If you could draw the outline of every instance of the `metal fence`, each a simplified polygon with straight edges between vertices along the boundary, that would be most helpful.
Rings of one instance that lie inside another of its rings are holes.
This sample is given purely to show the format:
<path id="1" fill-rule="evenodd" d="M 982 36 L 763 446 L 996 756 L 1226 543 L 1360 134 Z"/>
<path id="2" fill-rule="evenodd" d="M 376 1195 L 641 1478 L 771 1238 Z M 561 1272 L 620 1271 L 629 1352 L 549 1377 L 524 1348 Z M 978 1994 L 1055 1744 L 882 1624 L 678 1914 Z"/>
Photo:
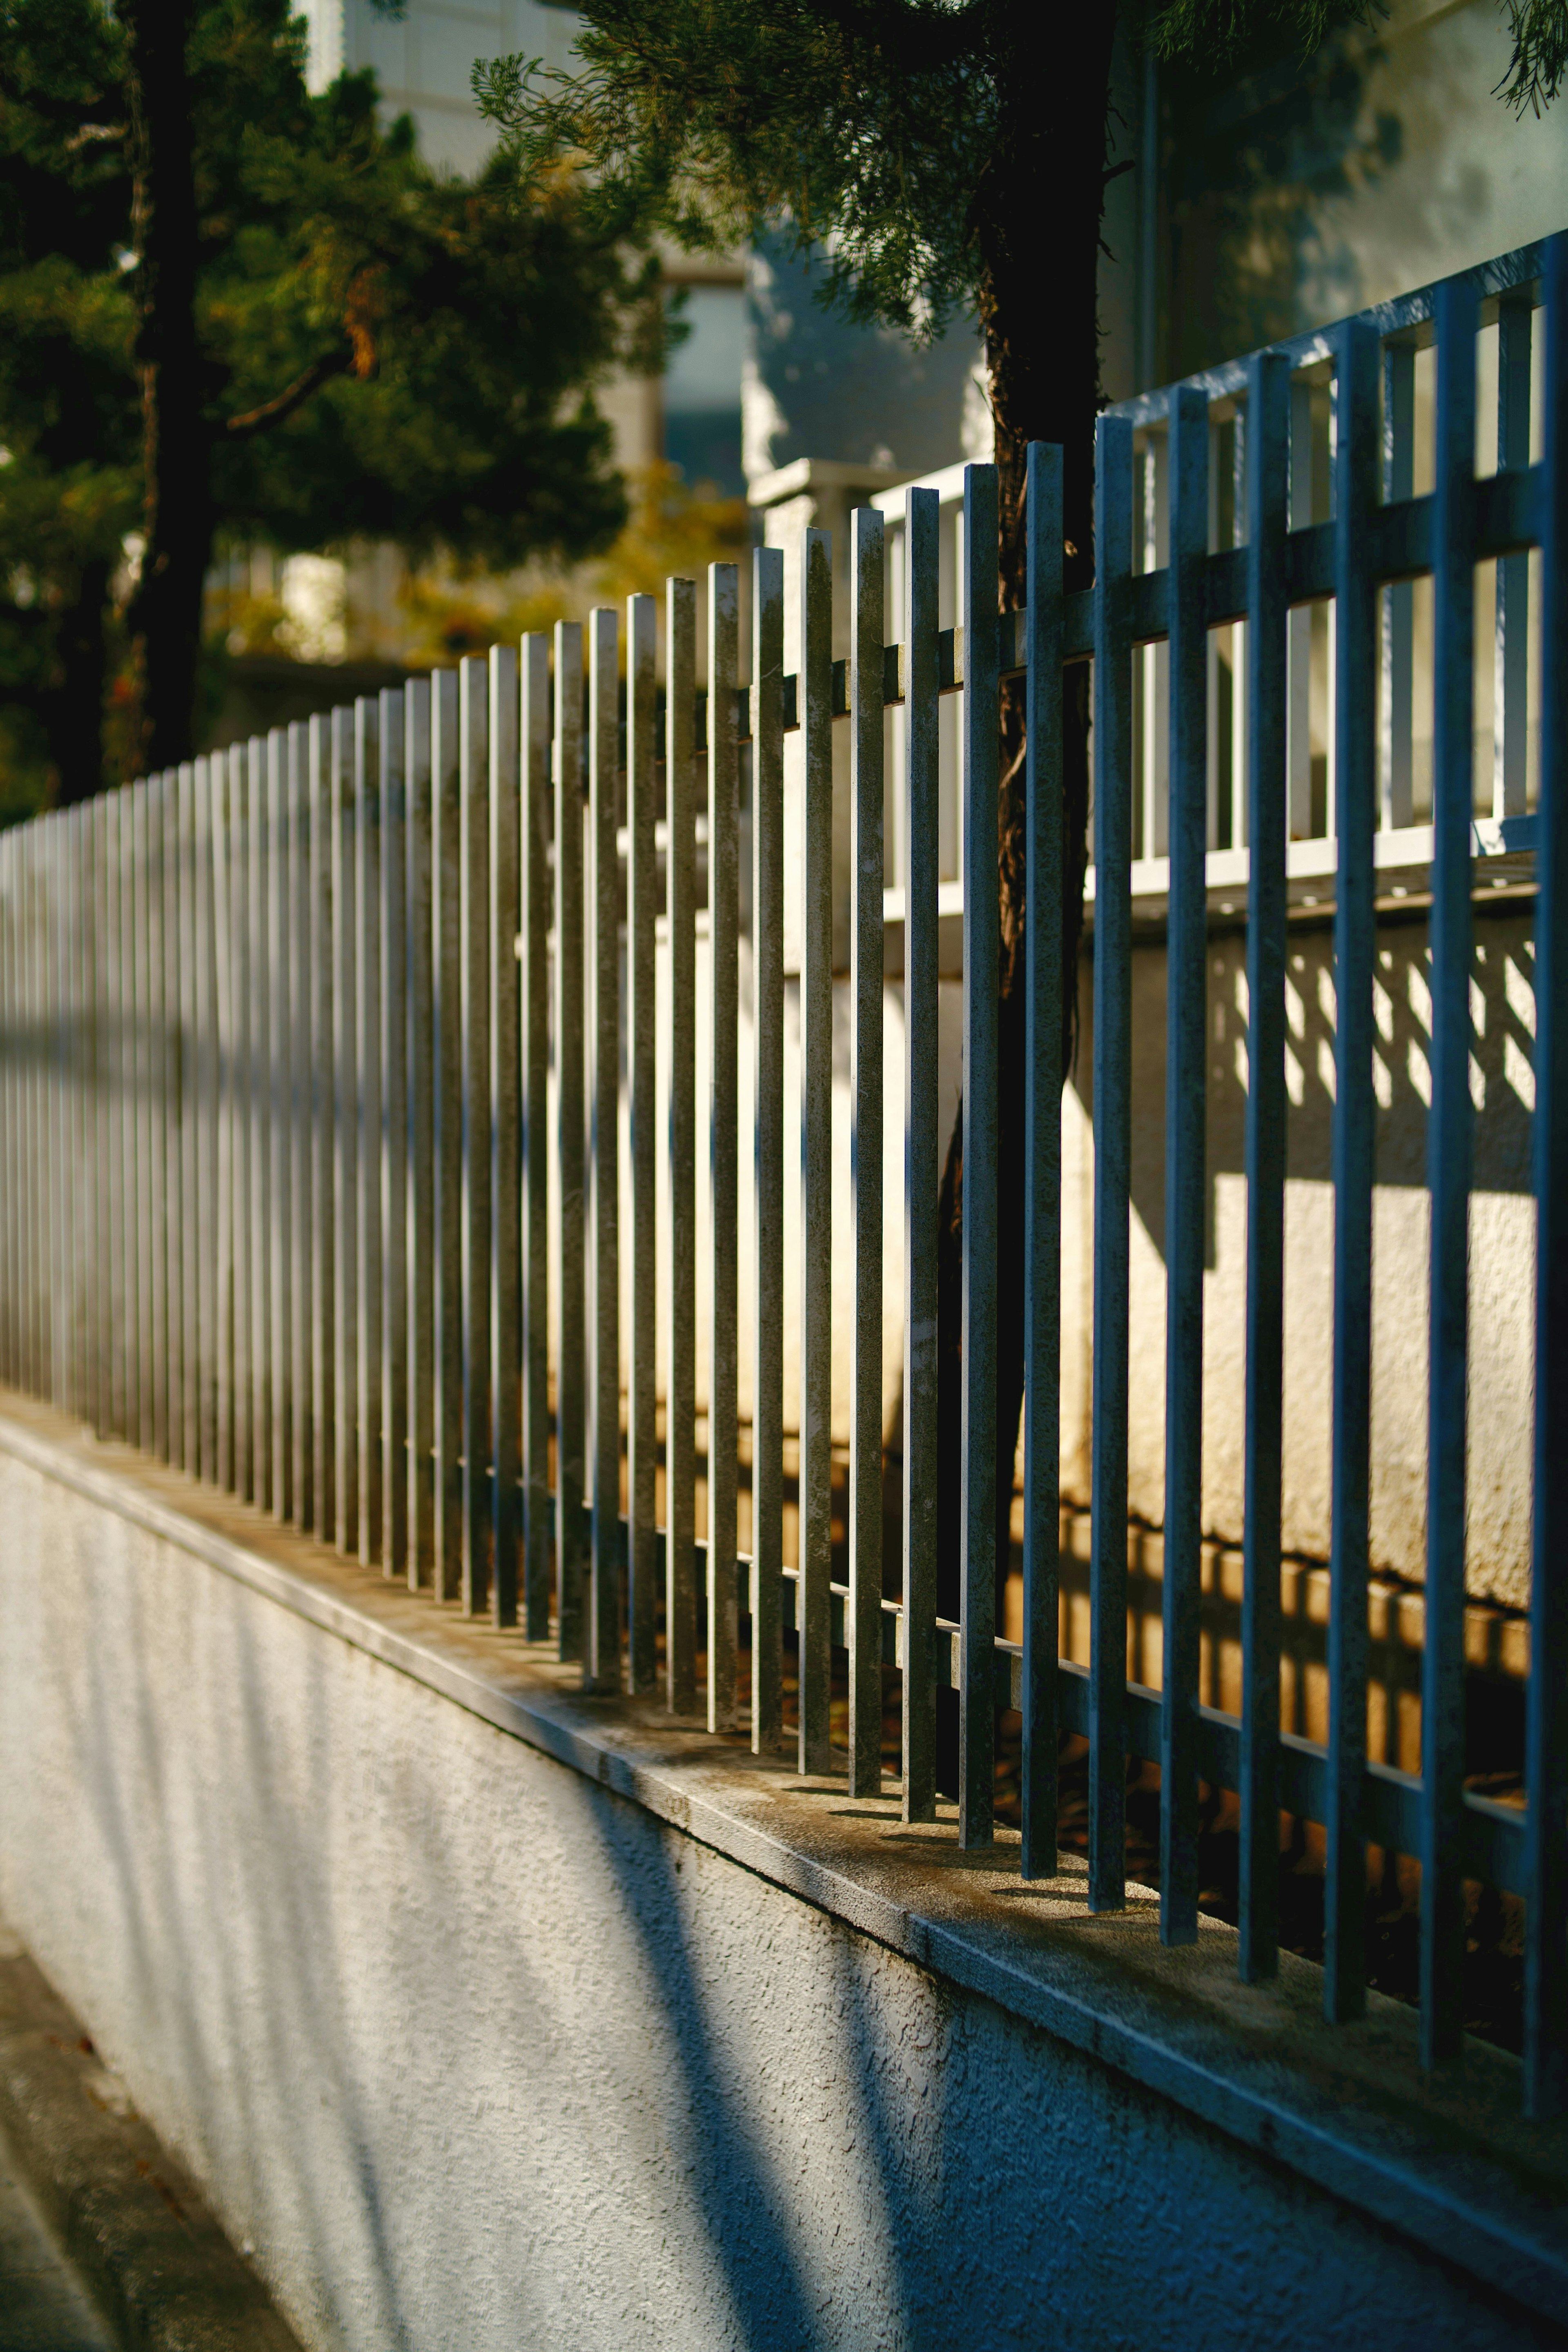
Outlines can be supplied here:
<path id="1" fill-rule="evenodd" d="M 1562 2106 L 1568 2042 L 1568 237 L 1109 413 L 1097 455 L 1097 578 L 1092 593 L 1063 594 L 1058 453 L 1037 446 L 1029 475 L 1026 611 L 998 616 L 997 488 L 994 469 L 964 472 L 955 626 L 942 626 L 942 493 L 918 487 L 856 514 L 847 657 L 833 660 L 831 551 L 807 531 L 801 557 L 798 671 L 784 675 L 784 558 L 753 556 L 744 687 L 739 573 L 712 567 L 700 631 L 697 588 L 615 612 L 51 814 L 0 837 L 0 1371 L 15 1386 L 443 1599 L 581 1658 L 585 1685 L 647 1694 L 776 1748 L 787 1679 L 802 1769 L 835 1769 L 830 1732 L 836 1652 L 845 1654 L 851 1794 L 881 1789 L 884 1664 L 901 1670 L 902 1812 L 932 1817 L 938 1690 L 960 1693 L 960 1843 L 993 1839 L 996 1709 L 1022 1712 L 1022 1871 L 1055 1868 L 1060 1733 L 1089 1743 L 1089 1902 L 1123 1903 L 1128 1757 L 1161 1766 L 1160 1920 L 1170 1942 L 1197 1934 L 1199 1780 L 1240 1793 L 1240 1972 L 1252 1980 L 1277 1965 L 1281 1810 L 1327 1830 L 1325 2006 L 1331 2020 L 1364 2005 L 1367 1842 L 1420 1858 L 1423 2033 L 1428 2061 L 1460 2042 L 1465 1881 L 1513 1890 L 1526 1906 L 1525 2099 L 1541 2115 Z M 1533 855 L 1537 888 L 1534 1578 L 1525 1806 L 1489 1801 L 1464 1785 L 1468 976 L 1477 859 Z M 1373 1116 L 1372 992 L 1376 875 L 1430 857 L 1434 1087 L 1431 1118 L 1430 1505 L 1418 1779 L 1367 1759 L 1368 1468 Z M 1334 905 L 1336 1051 L 1330 1737 L 1325 1748 L 1279 1730 L 1285 1010 L 1288 898 L 1321 877 Z M 1247 911 L 1245 1689 L 1240 1719 L 1199 1705 L 1206 937 L 1210 893 L 1228 888 Z M 1092 1657 L 1087 1672 L 1058 1655 L 1061 758 L 1064 666 L 1093 662 L 1094 1327 Z M 1131 967 L 1134 884 L 1167 907 L 1166 1448 L 1163 1687 L 1127 1683 L 1127 1475 Z M 963 959 L 962 1611 L 937 1617 L 938 916 L 962 900 Z M 1027 1233 L 1023 1267 L 997 1264 L 998 698 L 1005 674 L 1028 679 Z M 881 1393 L 885 807 L 896 807 L 906 1063 L 901 1568 L 898 1601 L 884 1597 Z M 850 734 L 852 1423 L 846 1583 L 833 1581 L 832 1202 L 834 727 Z M 1024 1628 L 1020 1645 L 997 1640 L 995 1343 L 999 1282 L 1026 1289 Z M 1474 677 L 1477 564 L 1496 562 L 1495 797 L 1477 819 Z M 1412 583 L 1430 576 L 1433 727 L 1428 835 L 1415 845 Z M 784 907 L 786 856 L 798 862 L 798 1134 L 786 1134 Z M 785 1409 L 785 1154 L 798 1154 L 798 1396 Z M 1497 467 L 1477 466 L 1478 337 L 1496 330 Z M 1415 365 L 1435 370 L 1431 492 L 1415 495 Z M 784 738 L 805 739 L 796 837 L 786 847 Z M 941 702 L 962 688 L 945 848 Z M 1310 740 L 1315 660 L 1330 716 L 1317 806 Z M 706 1444 L 699 1450 L 697 1300 L 708 1297 Z M 794 1424 L 798 1541 L 785 1566 L 785 1448 Z M 740 1472 L 749 1465 L 751 1552 L 738 1548 Z M 1529 631 L 1537 631 L 1540 719 L 1528 717 Z M 744 1445 L 738 1405 L 742 1335 L 752 1398 Z"/>

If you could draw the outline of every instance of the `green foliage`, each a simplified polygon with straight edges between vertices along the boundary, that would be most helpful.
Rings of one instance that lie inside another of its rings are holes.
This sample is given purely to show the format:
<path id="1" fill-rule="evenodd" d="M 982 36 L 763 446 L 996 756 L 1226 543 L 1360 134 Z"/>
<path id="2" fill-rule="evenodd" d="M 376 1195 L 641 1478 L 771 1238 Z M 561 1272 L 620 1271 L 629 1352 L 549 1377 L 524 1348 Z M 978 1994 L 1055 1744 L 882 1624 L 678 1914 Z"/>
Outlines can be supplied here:
<path id="1" fill-rule="evenodd" d="M 9 0 L 0 10 L 0 817 L 25 813 L 43 795 L 58 698 L 68 688 L 60 660 L 61 633 L 87 580 L 104 579 L 138 517 L 140 499 L 139 436 L 132 353 L 134 317 L 116 253 L 127 233 L 122 110 L 116 104 L 111 67 L 118 38 L 107 14 L 89 0 Z"/>
<path id="2" fill-rule="evenodd" d="M 208 0 L 195 8 L 187 51 L 200 242 L 196 307 L 205 446 L 191 460 L 210 466 L 213 526 L 219 543 L 260 540 L 286 551 L 321 549 L 362 534 L 395 541 L 414 554 L 509 566 L 536 556 L 565 562 L 605 548 L 626 521 L 626 502 L 592 387 L 624 361 L 657 363 L 664 331 L 654 262 L 634 219 L 609 221 L 571 172 L 521 191 L 510 169 L 462 183 L 423 163 L 407 120 L 384 126 L 372 76 L 346 76 L 316 98 L 304 86 L 304 27 L 283 0 Z M 124 550 L 142 524 L 142 434 L 135 237 L 123 29 L 101 0 L 0 0 L 0 765 L 41 789 L 63 677 L 60 654 L 81 593 L 130 585 Z"/>
<path id="3" fill-rule="evenodd" d="M 576 73 L 546 75 L 537 61 L 513 55 L 476 68 L 475 97 L 502 131 L 504 151 L 523 188 L 540 187 L 568 163 L 586 170 L 604 215 L 655 213 L 666 233 L 693 247 L 747 239 L 764 224 L 782 228 L 800 250 L 819 242 L 826 257 L 821 298 L 851 316 L 927 339 L 975 303 L 981 266 L 976 228 L 979 200 L 1004 139 L 1021 41 L 1039 38 L 1033 0 L 669 0 L 652 11 L 639 0 L 584 0 Z M 1140 0 L 1127 12 L 1160 58 L 1217 71 L 1261 40 L 1312 51 L 1334 26 L 1374 22 L 1383 0 Z M 1509 100 L 1540 107 L 1557 93 L 1568 58 L 1568 0 L 1505 0 L 1516 43 Z M 1063 40 L 1061 74 L 1072 76 L 1070 44 Z"/>
<path id="4" fill-rule="evenodd" d="M 1568 8 L 1563 0 L 1503 0 L 1513 46 L 1509 75 L 1501 88 L 1501 94 L 1517 114 L 1527 108 L 1537 116 L 1558 95 L 1568 69 Z"/>

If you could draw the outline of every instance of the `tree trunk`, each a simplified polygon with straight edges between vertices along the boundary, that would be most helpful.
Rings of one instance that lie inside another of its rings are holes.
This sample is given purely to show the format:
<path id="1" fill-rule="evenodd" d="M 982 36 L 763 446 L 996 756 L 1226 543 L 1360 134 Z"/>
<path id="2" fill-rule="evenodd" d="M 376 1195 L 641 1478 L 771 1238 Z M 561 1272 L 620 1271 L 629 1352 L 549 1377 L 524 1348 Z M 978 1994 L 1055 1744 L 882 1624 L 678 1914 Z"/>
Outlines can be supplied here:
<path id="1" fill-rule="evenodd" d="M 131 615 L 141 762 L 150 773 L 190 757 L 205 583 L 213 539 L 210 457 L 195 313 L 198 241 L 186 47 L 193 14 L 191 0 L 124 0 L 121 13 L 129 37 L 129 84 L 134 156 L 133 196 L 140 322 L 136 349 L 142 398 L 145 509 L 143 565 Z"/>
<path id="2" fill-rule="evenodd" d="M 82 566 L 76 601 L 60 614 L 57 636 L 58 680 L 46 698 L 43 713 L 51 764 L 55 772 L 57 805 L 87 800 L 104 787 L 103 730 L 107 667 L 105 618 L 110 585 L 110 566 L 101 559 Z"/>
<path id="3" fill-rule="evenodd" d="M 1001 604 L 1007 611 L 1025 603 L 1026 447 L 1035 439 L 1063 447 L 1067 587 L 1092 583 L 1094 427 L 1100 402 L 1097 294 L 1115 11 L 1109 7 L 1080 20 L 1071 75 L 1062 73 L 1057 26 L 1030 0 L 1016 0 L 999 21 L 1003 49 L 993 63 L 1005 107 L 994 162 L 978 196 L 974 224 L 981 265 L 979 304 L 995 433 L 1001 516 Z M 1004 681 L 998 846 L 1000 898 L 1000 1067 L 997 1205 L 999 1264 L 1015 1267 L 1023 1263 L 1026 1033 L 1025 939 L 1026 856 L 1024 680 Z M 962 1523 L 962 1105 L 950 1144 L 942 1184 L 939 1269 L 939 1613 L 959 1615 Z M 1081 666 L 1069 674 L 1064 717 L 1063 1078 L 1073 1053 L 1089 801 L 1089 677 Z M 1024 1391 L 1024 1300 L 1018 1282 L 1003 1280 L 997 1297 L 997 1623 L 1009 1557 L 1016 1445 Z M 942 1706 L 938 1779 L 947 1794 L 956 1793 L 957 1706 Z"/>

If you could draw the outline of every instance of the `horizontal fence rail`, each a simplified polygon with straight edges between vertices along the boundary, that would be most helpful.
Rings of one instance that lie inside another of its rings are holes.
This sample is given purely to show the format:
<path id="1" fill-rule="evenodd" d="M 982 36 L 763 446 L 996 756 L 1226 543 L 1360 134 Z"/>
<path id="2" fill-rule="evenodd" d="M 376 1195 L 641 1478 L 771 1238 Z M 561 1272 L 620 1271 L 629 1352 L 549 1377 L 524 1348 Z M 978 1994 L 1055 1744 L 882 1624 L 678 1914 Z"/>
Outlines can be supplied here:
<path id="1" fill-rule="evenodd" d="M 1130 1758 L 1159 1766 L 1161 1934 L 1197 1935 L 1199 1784 L 1235 1792 L 1241 1811 L 1238 1967 L 1250 1980 L 1278 1965 L 1281 1812 L 1326 1834 L 1324 2008 L 1349 2020 L 1364 2007 L 1367 1843 L 1417 1858 L 1424 2051 L 1430 2063 L 1458 2049 L 1467 1879 L 1522 1897 L 1526 1929 L 1523 2095 L 1528 2111 L 1558 2112 L 1568 2095 L 1568 238 L 1110 412 L 1099 423 L 1091 590 L 1064 593 L 1059 453 L 1030 452 L 1026 609 L 998 614 L 997 475 L 888 494 L 853 519 L 847 656 L 835 661 L 832 548 L 809 530 L 798 553 L 798 663 L 785 674 L 785 567 L 774 549 L 0 835 L 0 1372 L 15 1387 L 581 1666 L 585 1686 L 637 1694 L 827 1773 L 847 1763 L 852 1796 L 873 1796 L 884 1763 L 885 1670 L 899 1675 L 899 1780 L 904 1818 L 933 1818 L 945 1770 L 967 1847 L 993 1838 L 999 1710 L 1021 1722 L 1022 1872 L 1057 1872 L 1058 1741 L 1088 1745 L 1089 1903 L 1126 1901 L 1126 1790 Z M 1534 877 L 1535 1488 L 1524 1805 L 1465 1786 L 1467 1246 L 1471 900 L 1483 860 Z M 1380 874 L 1419 855 L 1431 898 L 1428 1549 L 1419 1777 L 1367 1758 L 1374 920 Z M 1330 1738 L 1319 1745 L 1280 1723 L 1286 939 L 1291 893 L 1314 875 L 1332 907 L 1335 1000 Z M 1247 919 L 1245 1506 L 1239 1717 L 1200 1705 L 1207 940 L 1215 891 L 1231 889 Z M 1063 677 L 1092 663 L 1093 1346 L 1090 1663 L 1061 1656 L 1058 1635 Z M 1141 893 L 1163 900 L 1167 959 L 1163 1685 L 1127 1680 L 1132 910 Z M 1003 681 L 1027 682 L 1027 1025 L 1022 1265 L 1000 1262 L 997 803 Z M 940 917 L 963 921 L 960 1601 L 941 1616 L 937 1057 Z M 844 1541 L 836 1553 L 833 1443 L 835 722 L 848 727 L 851 1349 Z M 903 988 L 901 1561 L 883 1561 L 883 977 Z M 1023 1613 L 1021 1644 L 998 1638 L 998 1462 L 1007 1489 L 1013 1433 L 997 1423 L 998 1296 L 1024 1292 Z M 1477 565 L 1496 564 L 1491 771 L 1478 811 L 1476 772 Z M 1428 581 L 1434 685 L 1429 776 L 1415 774 L 1412 583 Z M 1478 467 L 1478 345 L 1495 327 L 1496 470 Z M 1331 739 L 1309 744 L 1312 662 L 1328 663 Z M 962 511 L 961 575 L 944 590 L 942 516 Z M 794 829 L 786 839 L 784 737 L 802 738 Z M 957 1694 L 954 1761 L 943 1765 L 941 1692 Z M 799 1295 L 785 1299 L 787 1213 Z"/>

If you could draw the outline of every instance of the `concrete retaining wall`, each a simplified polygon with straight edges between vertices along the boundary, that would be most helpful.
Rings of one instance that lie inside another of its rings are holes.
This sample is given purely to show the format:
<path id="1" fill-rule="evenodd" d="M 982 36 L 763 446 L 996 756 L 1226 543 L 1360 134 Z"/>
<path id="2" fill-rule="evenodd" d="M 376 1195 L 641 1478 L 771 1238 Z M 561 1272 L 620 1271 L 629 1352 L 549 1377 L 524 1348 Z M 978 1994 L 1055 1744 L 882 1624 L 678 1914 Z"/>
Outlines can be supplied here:
<path id="1" fill-rule="evenodd" d="M 1035 2026 L 931 1973 L 209 1564 L 18 1459 L 0 1443 L 0 1905 L 259 2267 L 306 2344 L 370 2352 L 517 2352 L 517 2347 L 1034 2345 L 1509 2346 L 1548 2338 L 1440 2261 Z"/>

